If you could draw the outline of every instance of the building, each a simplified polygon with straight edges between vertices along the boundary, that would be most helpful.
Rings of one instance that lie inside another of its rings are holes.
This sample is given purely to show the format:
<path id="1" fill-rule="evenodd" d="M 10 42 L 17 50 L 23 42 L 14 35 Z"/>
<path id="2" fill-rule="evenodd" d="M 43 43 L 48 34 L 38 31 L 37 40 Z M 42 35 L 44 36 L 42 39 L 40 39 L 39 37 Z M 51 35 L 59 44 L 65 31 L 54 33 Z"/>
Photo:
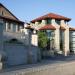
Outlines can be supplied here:
<path id="1" fill-rule="evenodd" d="M 31 21 L 30 26 L 30 28 L 34 28 L 34 30 L 39 31 L 45 31 L 47 35 L 50 40 L 50 51 L 53 51 L 59 54 L 64 54 L 66 57 L 69 53 L 74 52 L 75 52 L 75 36 L 74 38 L 75 34 L 75 28 L 70 27 L 69 22 L 71 19 L 57 14 L 52 13 L 48 13 L 50 14 L 47 14 L 43 16 L 37 18 Z"/>
<path id="2" fill-rule="evenodd" d="M 33 33 L 32 36 L 30 36 L 28 30 L 24 28 L 24 22 L 19 20 L 19 19 L 10 12 L 4 5 L 0 3 L 0 69 L 2 69 L 4 67 L 9 67 L 7 66 L 11 67 L 11 66 L 24 64 L 31 63 L 36 63 L 37 61 L 37 49 L 34 48 L 36 48 L 35 45 L 31 46 L 31 41 L 30 39 L 34 38 Z M 27 24 L 28 26 L 28 23 Z"/>
<path id="3" fill-rule="evenodd" d="M 66 57 L 70 52 L 75 53 L 75 28 L 69 27 L 71 26 L 67 23 L 72 19 L 63 16 L 52 13 L 50 13 L 46 15 L 42 16 L 31 21 L 29 25 L 29 23 L 25 23 L 21 21 L 8 10 L 5 6 L 0 3 L 0 69 L 4 68 L 2 67 L 6 67 L 10 66 L 9 67 L 17 65 L 32 63 L 35 63 L 41 59 L 40 50 L 38 47 L 38 37 L 37 33 L 38 31 L 42 31 L 45 32 L 49 40 L 49 47 L 50 45 L 48 53 L 52 53 L 51 52 L 60 54 L 64 54 Z M 47 55 L 49 54 L 46 54 L 44 51 L 45 55 Z"/>

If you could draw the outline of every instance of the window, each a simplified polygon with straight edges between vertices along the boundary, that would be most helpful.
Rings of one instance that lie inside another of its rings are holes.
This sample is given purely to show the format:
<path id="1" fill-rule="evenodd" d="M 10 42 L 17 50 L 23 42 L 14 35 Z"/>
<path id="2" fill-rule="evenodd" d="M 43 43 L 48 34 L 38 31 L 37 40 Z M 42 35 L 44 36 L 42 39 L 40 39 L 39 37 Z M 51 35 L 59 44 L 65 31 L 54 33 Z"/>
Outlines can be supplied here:
<path id="1" fill-rule="evenodd" d="M 60 49 L 63 50 L 64 48 L 64 31 L 60 30 Z"/>
<path id="2" fill-rule="evenodd" d="M 47 19 L 46 22 L 47 20 L 47 24 L 51 24 L 51 19 Z"/>
<path id="3" fill-rule="evenodd" d="M 4 11 L 2 11 L 2 15 L 4 15 Z"/>
<path id="4" fill-rule="evenodd" d="M 16 25 L 17 24 L 13 23 L 13 32 L 16 32 Z"/>
<path id="5" fill-rule="evenodd" d="M 17 30 L 20 31 L 20 27 L 19 24 Z"/>
<path id="6" fill-rule="evenodd" d="M 3 29 L 5 32 L 6 30 L 6 22 L 4 22 Z"/>
<path id="7" fill-rule="evenodd" d="M 53 38 L 54 36 L 54 31 L 52 30 L 46 30 L 47 37 L 49 38 Z"/>
<path id="8" fill-rule="evenodd" d="M 60 20 L 55 20 L 55 21 L 59 26 L 60 24 Z"/>
<path id="9" fill-rule="evenodd" d="M 40 24 L 41 24 L 42 21 L 41 20 L 37 23 Z"/>
<path id="10" fill-rule="evenodd" d="M 51 35 L 51 30 L 46 30 L 47 36 L 49 39 Z"/>
<path id="11" fill-rule="evenodd" d="M 11 27 L 11 23 L 8 23 L 8 28 L 10 31 Z"/>
<path id="12" fill-rule="evenodd" d="M 0 14 L 1 16 L 4 15 L 4 11 L 1 11 Z"/>

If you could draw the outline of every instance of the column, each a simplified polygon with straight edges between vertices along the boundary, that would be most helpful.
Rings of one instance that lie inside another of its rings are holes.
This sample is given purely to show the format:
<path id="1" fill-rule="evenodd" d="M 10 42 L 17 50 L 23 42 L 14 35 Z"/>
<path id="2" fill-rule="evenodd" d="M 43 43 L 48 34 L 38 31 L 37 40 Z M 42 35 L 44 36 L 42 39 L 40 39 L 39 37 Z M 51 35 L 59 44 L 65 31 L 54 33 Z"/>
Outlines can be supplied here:
<path id="1" fill-rule="evenodd" d="M 38 46 L 38 37 L 35 33 L 37 32 L 35 30 L 34 33 L 31 38 L 33 38 L 31 40 L 31 44 L 34 46 Z"/>
<path id="2" fill-rule="evenodd" d="M 8 23 L 6 21 L 6 31 L 8 31 Z"/>
<path id="3" fill-rule="evenodd" d="M 40 23 L 36 22 L 35 21 L 35 25 L 33 25 L 33 28 L 38 29 L 39 24 L 38 26 L 38 24 Z"/>
<path id="4" fill-rule="evenodd" d="M 70 51 L 69 50 L 69 29 L 68 27 L 65 31 L 64 39 L 65 37 L 64 44 L 65 42 L 64 47 L 64 55 L 67 56 L 68 55 Z"/>
<path id="5" fill-rule="evenodd" d="M 38 22 L 35 22 L 35 25 L 38 25 Z"/>
<path id="6" fill-rule="evenodd" d="M 55 44 L 55 51 L 58 52 L 60 51 L 60 30 L 57 28 L 55 31 L 55 40 L 54 38 Z"/>
<path id="7" fill-rule="evenodd" d="M 51 22 L 52 26 L 53 25 L 57 24 L 55 23 L 55 19 L 52 19 Z"/>
<path id="8" fill-rule="evenodd" d="M 45 25 L 46 24 L 46 20 L 42 20 L 42 23 L 40 24 Z"/>
<path id="9" fill-rule="evenodd" d="M 55 47 L 55 51 L 58 53 L 60 50 L 60 27 L 55 21 L 55 19 L 52 19 L 51 24 L 56 28 L 55 33 L 54 41 L 55 45 L 54 43 Z"/>
<path id="10" fill-rule="evenodd" d="M 65 26 L 65 24 L 64 20 L 61 20 L 61 25 L 64 26 Z"/>

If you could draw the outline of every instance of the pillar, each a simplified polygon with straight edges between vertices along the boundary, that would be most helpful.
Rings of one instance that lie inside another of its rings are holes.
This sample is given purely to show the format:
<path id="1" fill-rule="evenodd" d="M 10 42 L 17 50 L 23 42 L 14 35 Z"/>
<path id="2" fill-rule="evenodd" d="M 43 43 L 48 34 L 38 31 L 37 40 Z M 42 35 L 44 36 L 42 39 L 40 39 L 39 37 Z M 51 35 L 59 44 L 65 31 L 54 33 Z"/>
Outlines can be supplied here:
<path id="1" fill-rule="evenodd" d="M 46 20 L 42 20 L 42 23 L 40 24 L 45 25 L 46 24 Z"/>
<path id="2" fill-rule="evenodd" d="M 11 28 L 10 31 L 14 32 L 13 31 L 13 24 L 11 22 L 11 26 L 10 24 Z"/>
<path id="3" fill-rule="evenodd" d="M 58 53 L 60 50 L 60 27 L 55 21 L 55 19 L 52 19 L 51 24 L 56 28 L 55 33 L 54 41 L 55 45 L 54 43 L 55 47 L 55 51 Z"/>
<path id="4" fill-rule="evenodd" d="M 6 21 L 6 31 L 8 31 L 8 23 Z"/>
<path id="5" fill-rule="evenodd" d="M 67 56 L 68 55 L 70 51 L 69 50 L 69 28 L 68 28 L 63 32 L 65 32 L 64 35 L 65 40 L 64 41 L 64 55 Z"/>
<path id="6" fill-rule="evenodd" d="M 35 46 L 38 46 L 38 37 L 35 30 L 34 31 L 33 33 L 35 34 L 32 34 L 31 39 L 31 44 Z"/>
<path id="7" fill-rule="evenodd" d="M 61 20 L 61 26 L 63 26 L 65 28 L 64 33 L 64 55 L 67 56 L 68 55 L 70 51 L 69 50 L 69 27 L 65 22 L 64 20 Z"/>
<path id="8" fill-rule="evenodd" d="M 16 25 L 16 32 L 18 32 L 18 25 Z"/>
<path id="9" fill-rule="evenodd" d="M 60 31 L 61 30 L 57 29 L 55 31 L 55 40 L 54 38 L 55 42 L 55 48 L 56 52 L 59 52 L 60 50 Z"/>

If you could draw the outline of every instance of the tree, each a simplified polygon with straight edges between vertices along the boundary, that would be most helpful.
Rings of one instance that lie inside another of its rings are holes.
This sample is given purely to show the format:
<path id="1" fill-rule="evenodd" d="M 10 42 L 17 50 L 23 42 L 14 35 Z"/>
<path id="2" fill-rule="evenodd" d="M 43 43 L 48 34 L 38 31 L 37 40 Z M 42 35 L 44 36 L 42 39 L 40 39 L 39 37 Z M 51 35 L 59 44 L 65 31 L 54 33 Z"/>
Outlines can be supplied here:
<path id="1" fill-rule="evenodd" d="M 38 46 L 42 49 L 44 49 L 47 45 L 48 40 L 47 36 L 45 32 L 39 31 L 38 34 Z"/>

